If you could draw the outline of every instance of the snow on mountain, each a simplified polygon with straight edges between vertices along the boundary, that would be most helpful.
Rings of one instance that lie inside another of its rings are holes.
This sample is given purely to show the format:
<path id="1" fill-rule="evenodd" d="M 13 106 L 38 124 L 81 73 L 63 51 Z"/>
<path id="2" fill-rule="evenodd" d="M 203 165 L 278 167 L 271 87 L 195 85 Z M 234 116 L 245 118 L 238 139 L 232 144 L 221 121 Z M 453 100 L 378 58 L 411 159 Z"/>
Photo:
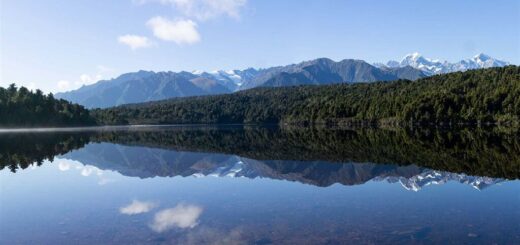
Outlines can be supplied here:
<path id="1" fill-rule="evenodd" d="M 376 181 L 385 181 L 391 183 L 400 183 L 403 188 L 407 190 L 417 192 L 423 189 L 424 187 L 434 185 L 441 185 L 451 181 L 453 181 L 468 185 L 478 190 L 482 190 L 488 187 L 505 181 L 505 179 L 499 178 L 494 178 L 482 176 L 474 176 L 463 174 L 454 173 L 429 169 L 423 169 L 422 172 L 416 175 L 407 177 L 401 176 L 376 176 L 371 180 Z M 278 177 L 282 179 L 286 179 L 292 177 L 283 175 L 279 176 L 270 176 L 268 172 L 258 172 L 258 169 L 255 169 L 248 160 L 236 157 L 237 160 L 233 161 L 232 160 L 225 164 L 217 166 L 214 170 L 207 169 L 205 173 L 198 172 L 191 175 L 195 177 L 230 177 L 234 178 L 239 177 L 246 177 L 251 178 L 262 177 L 273 178 Z"/>
<path id="2" fill-rule="evenodd" d="M 124 104 L 145 102 L 180 97 L 222 94 L 258 87 L 275 87 L 305 85 L 318 85 L 340 83 L 349 83 L 383 81 L 392 81 L 400 79 L 416 80 L 431 75 L 471 69 L 485 68 L 508 65 L 507 62 L 496 59 L 484 54 L 479 54 L 469 59 L 462 60 L 456 63 L 426 58 L 416 52 L 405 56 L 401 61 L 390 61 L 385 64 L 380 63 L 371 65 L 362 60 L 346 59 L 336 62 L 327 58 L 321 58 L 290 65 L 273 67 L 262 69 L 249 68 L 244 70 L 217 70 L 209 72 L 198 70 L 191 72 L 163 72 L 141 71 L 123 74 L 116 78 L 99 81 L 93 84 L 84 86 L 76 90 L 55 94 L 56 98 L 64 99 L 80 104 L 89 108 L 105 108 Z"/>
<path id="3" fill-rule="evenodd" d="M 439 60 L 435 60 L 427 58 L 424 57 L 417 52 L 414 53 L 410 54 L 409 54 L 404 57 L 399 64 L 399 68 L 400 67 L 410 66 L 421 70 L 426 72 L 430 74 L 436 74 L 443 73 L 443 69 L 445 69 L 445 63 L 440 62 Z"/>
<path id="4" fill-rule="evenodd" d="M 385 66 L 390 68 L 411 66 L 412 67 L 421 70 L 430 75 L 432 75 L 474 69 L 496 67 L 500 67 L 508 65 L 510 63 L 503 61 L 499 60 L 482 53 L 479 54 L 470 59 L 465 59 L 455 63 L 451 63 L 447 61 L 441 61 L 437 59 L 433 59 L 427 58 L 416 52 L 404 56 L 400 62 L 395 61 L 391 60 L 386 63 Z M 381 63 L 377 63 L 376 66 L 381 66 Z"/>
<path id="5" fill-rule="evenodd" d="M 240 161 L 239 161 L 234 164 L 235 165 L 227 166 L 221 166 L 216 169 L 212 172 L 206 175 L 206 176 L 219 177 L 241 177 L 240 173 L 241 173 L 245 166 L 244 167 L 244 162 Z"/>
<path id="6" fill-rule="evenodd" d="M 209 79 L 213 80 L 229 89 L 231 91 L 236 91 L 241 84 L 242 80 L 240 76 L 236 75 L 234 71 L 229 71 L 217 70 L 209 72 L 201 71 L 197 70 L 192 72 L 192 74 Z"/>
<path id="7" fill-rule="evenodd" d="M 479 67 L 484 68 L 495 67 L 499 67 L 508 65 L 508 63 L 504 61 L 498 60 L 491 57 L 482 53 L 479 54 L 473 57 L 473 61 L 479 65 Z"/>
<path id="8" fill-rule="evenodd" d="M 197 70 L 192 72 L 192 74 L 200 76 L 214 80 L 230 89 L 231 91 L 235 91 L 239 89 L 239 88 L 244 82 L 257 74 L 257 70 L 252 68 L 244 70 L 216 70 L 208 72 L 202 71 Z"/>
<path id="9" fill-rule="evenodd" d="M 208 73 L 212 75 L 218 80 L 229 80 L 234 82 L 235 84 L 240 85 L 241 83 L 241 78 L 240 76 L 236 74 L 234 70 L 225 71 L 221 70 L 217 70 L 219 71 L 213 71 Z"/>
<path id="10" fill-rule="evenodd" d="M 460 183 L 469 185 L 478 190 L 481 190 L 488 187 L 506 180 L 499 178 L 495 178 L 476 176 L 471 176 L 464 174 L 453 173 L 441 171 L 431 170 L 426 170 L 423 172 L 415 176 L 409 178 L 401 177 L 390 177 L 379 179 L 376 178 L 375 180 L 385 180 L 391 183 L 399 182 L 405 189 L 417 192 L 426 186 L 433 185 L 437 185 L 444 184 L 450 181 L 456 181 Z"/>

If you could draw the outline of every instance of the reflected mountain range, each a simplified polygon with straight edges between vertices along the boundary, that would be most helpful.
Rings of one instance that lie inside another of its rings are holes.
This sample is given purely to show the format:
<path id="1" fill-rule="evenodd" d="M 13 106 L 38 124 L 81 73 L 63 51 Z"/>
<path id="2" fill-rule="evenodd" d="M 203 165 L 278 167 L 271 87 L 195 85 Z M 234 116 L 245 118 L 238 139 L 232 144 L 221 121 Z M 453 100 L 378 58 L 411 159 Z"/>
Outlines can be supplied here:
<path id="1" fill-rule="evenodd" d="M 232 155 L 213 153 L 186 152 L 134 146 L 127 146 L 108 143 L 95 143 L 88 145 L 80 150 L 65 154 L 63 158 L 73 160 L 105 170 L 115 171 L 125 176 L 144 178 L 181 176 L 186 177 L 230 177 L 263 178 L 291 181 L 323 187 L 330 186 L 334 184 L 351 185 L 363 184 L 369 181 L 386 181 L 392 183 L 399 182 L 405 189 L 417 191 L 428 185 L 441 184 L 451 181 L 455 181 L 470 185 L 480 190 L 505 180 L 501 178 L 480 177 L 434 170 L 413 165 L 401 166 L 390 164 L 360 163 L 340 163 L 321 161 L 262 160 L 258 160 Z"/>
<path id="2" fill-rule="evenodd" d="M 149 128 L 126 128 L 122 130 L 96 130 L 76 132 L 7 134 L 0 135 L 0 169 L 8 168 L 13 172 L 26 168 L 32 164 L 40 165 L 45 159 L 64 158 L 73 160 L 105 170 L 117 171 L 123 175 L 144 178 L 182 176 L 202 176 L 266 178 L 293 181 L 320 186 L 328 186 L 338 183 L 344 185 L 356 185 L 371 181 L 399 182 L 407 189 L 417 191 L 424 186 L 452 181 L 468 184 L 479 189 L 507 180 L 518 179 L 520 175 L 520 140 L 518 132 L 498 129 L 468 129 L 450 130 L 428 129 L 379 129 L 281 128 L 246 127 L 153 127 Z"/>

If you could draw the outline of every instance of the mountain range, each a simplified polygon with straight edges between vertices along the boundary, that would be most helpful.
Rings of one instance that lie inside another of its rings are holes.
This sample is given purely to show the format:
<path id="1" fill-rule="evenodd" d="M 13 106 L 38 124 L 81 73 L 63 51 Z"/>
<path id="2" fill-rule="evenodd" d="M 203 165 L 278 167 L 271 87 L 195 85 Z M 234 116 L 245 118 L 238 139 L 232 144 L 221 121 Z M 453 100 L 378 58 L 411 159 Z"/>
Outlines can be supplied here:
<path id="1" fill-rule="evenodd" d="M 375 63 L 374 65 L 378 67 L 397 68 L 407 67 L 409 66 L 422 71 L 428 75 L 433 75 L 475 69 L 497 67 L 502 67 L 508 65 L 510 63 L 496 59 L 482 53 L 476 55 L 469 59 L 464 59 L 454 63 L 451 63 L 447 61 L 441 61 L 437 59 L 433 59 L 427 58 L 416 52 L 411 54 L 406 55 L 400 62 L 393 60 L 383 63 Z"/>
<path id="2" fill-rule="evenodd" d="M 443 184 L 450 181 L 454 181 L 469 185 L 480 190 L 506 180 L 505 179 L 475 176 L 433 170 L 414 165 L 402 166 L 387 164 L 361 163 L 342 163 L 319 161 L 269 160 L 259 160 L 233 155 L 213 153 L 179 151 L 135 146 L 128 146 L 105 143 L 92 143 L 79 150 L 68 153 L 60 157 L 77 161 L 104 170 L 116 171 L 125 176 L 144 178 L 181 176 L 186 177 L 228 177 L 265 178 L 291 181 L 323 187 L 330 186 L 337 183 L 344 185 L 359 185 L 371 181 L 386 181 L 390 183 L 399 182 L 406 190 L 419 191 L 425 186 Z"/>
<path id="3" fill-rule="evenodd" d="M 339 83 L 352 83 L 382 81 L 391 81 L 401 79 L 414 80 L 436 74 L 473 69 L 507 65 L 509 63 L 495 59 L 483 54 L 456 63 L 442 62 L 424 57 L 417 53 L 413 53 L 404 57 L 401 62 L 391 61 L 384 63 L 370 64 L 362 60 L 346 59 L 337 62 L 327 58 L 321 58 L 290 65 L 273 67 L 262 69 L 249 68 L 244 70 L 214 71 L 210 72 L 200 71 L 163 72 L 143 71 L 123 74 L 116 78 L 109 80 L 103 80 L 91 85 L 84 86 L 76 90 L 56 94 L 55 97 L 68 100 L 85 106 L 89 108 L 103 108 L 125 104 L 152 101 L 180 97 L 196 96 L 231 93 L 236 91 L 258 87 L 275 87 L 305 85 L 319 85 Z"/>

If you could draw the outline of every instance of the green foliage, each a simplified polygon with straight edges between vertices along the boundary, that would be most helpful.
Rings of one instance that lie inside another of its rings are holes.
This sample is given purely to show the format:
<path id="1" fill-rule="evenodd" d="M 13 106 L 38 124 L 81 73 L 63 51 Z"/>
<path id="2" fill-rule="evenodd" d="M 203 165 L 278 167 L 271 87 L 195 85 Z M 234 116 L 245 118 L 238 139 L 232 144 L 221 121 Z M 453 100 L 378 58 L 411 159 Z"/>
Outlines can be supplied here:
<path id="1" fill-rule="evenodd" d="M 31 133 L 9 134 L 0 134 L 0 171 L 7 167 L 11 172 L 15 172 L 21 169 L 25 169 L 34 164 L 39 167 L 45 160 L 53 161 L 54 157 L 68 152 L 75 149 L 81 148 L 90 140 L 87 134 L 77 133 L 72 134 L 51 132 L 52 133 Z"/>
<path id="2" fill-rule="evenodd" d="M 471 175 L 516 179 L 520 177 L 520 136 L 518 131 L 504 132 L 497 128 L 487 129 L 472 127 L 468 128 L 444 130 L 420 127 L 416 128 L 397 128 L 393 129 L 363 128 L 356 129 L 303 127 L 274 128 L 250 127 L 245 129 L 221 128 L 179 129 L 159 131 L 138 131 L 130 133 L 109 132 L 98 135 L 96 139 L 100 141 L 128 145 L 168 149 L 180 151 L 221 153 L 237 155 L 257 160 L 280 160 L 346 162 L 392 164 L 403 166 L 414 165 L 431 169 Z"/>
<path id="3" fill-rule="evenodd" d="M 59 133 L 15 134 L 0 134 L 0 171 L 6 167 L 13 171 L 26 168 L 35 162 L 38 166 L 46 159 L 52 160 L 54 156 L 64 154 L 72 150 L 80 148 L 91 142 L 106 142 L 125 145 L 193 152 L 208 152 L 230 154 L 262 161 L 280 160 L 276 169 L 288 168 L 286 161 L 326 161 L 332 163 L 351 162 L 362 163 L 393 164 L 402 166 L 415 165 L 436 170 L 473 175 L 512 179 L 520 179 L 520 133 L 516 130 L 510 131 L 499 128 L 488 129 L 476 128 L 453 129 L 449 130 L 422 128 L 398 128 L 392 129 L 362 128 L 358 129 L 304 128 L 222 127 L 203 128 L 197 127 L 177 127 L 165 130 L 157 129 L 110 131 L 94 131 Z M 167 169 L 157 168 L 157 176 L 169 176 Z M 300 168 L 308 164 L 298 164 Z M 154 164 L 148 162 L 142 164 Z"/>
<path id="4" fill-rule="evenodd" d="M 147 129 L 133 130 L 66 132 L 62 133 L 12 134 L 0 134 L 0 171 L 6 167 L 13 171 L 26 168 L 34 162 L 39 165 L 46 159 L 52 160 L 54 156 L 62 154 L 82 147 L 90 142 L 106 142 L 131 146 L 141 146 L 179 151 L 229 154 L 272 163 L 271 167 L 285 173 L 303 169 L 313 162 L 344 163 L 361 163 L 390 164 L 405 166 L 414 165 L 431 169 L 471 175 L 513 179 L 520 179 L 520 135 L 518 130 L 509 131 L 499 128 L 486 129 L 474 127 L 448 130 L 424 128 L 397 128 L 393 129 L 365 128 L 356 129 L 303 127 L 280 128 L 248 127 L 175 127 L 167 129 Z M 133 167 L 137 169 L 151 168 L 157 176 L 170 176 L 178 166 L 172 162 L 155 160 L 151 161 L 133 161 L 143 165 L 131 166 L 126 164 L 124 168 Z M 159 167 L 160 162 L 168 162 L 168 168 Z M 288 165 L 287 161 L 301 161 L 296 165 Z"/>
<path id="5" fill-rule="evenodd" d="M 320 86 L 306 86 L 271 88 L 257 88 L 224 95 L 182 98 L 95 110 L 91 113 L 103 124 L 157 124 L 212 123 L 301 123 L 305 124 L 355 122 L 385 122 L 418 124 L 497 123 L 507 124 L 518 123 L 520 112 L 520 67 L 516 66 L 483 69 L 432 76 L 415 81 L 401 80 L 393 82 L 384 82 L 351 84 L 340 84 Z"/>
<path id="6" fill-rule="evenodd" d="M 44 95 L 42 91 L 38 90 L 34 92 L 24 87 L 17 88 L 15 84 L 11 84 L 7 89 L 0 87 L 0 127 L 7 127 L 42 126 L 68 126 L 91 125 L 95 124 L 94 119 L 90 116 L 89 111 L 82 106 L 68 102 L 69 101 L 55 99 L 52 94 Z"/>

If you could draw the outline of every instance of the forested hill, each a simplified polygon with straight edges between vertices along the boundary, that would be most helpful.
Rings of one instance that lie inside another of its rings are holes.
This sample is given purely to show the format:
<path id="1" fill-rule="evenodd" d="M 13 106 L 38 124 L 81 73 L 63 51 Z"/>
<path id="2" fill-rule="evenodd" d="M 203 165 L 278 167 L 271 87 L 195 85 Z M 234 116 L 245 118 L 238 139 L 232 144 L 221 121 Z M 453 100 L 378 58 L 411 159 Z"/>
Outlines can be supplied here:
<path id="1" fill-rule="evenodd" d="M 210 123 L 311 123 L 374 122 L 404 122 L 418 124 L 471 123 L 518 123 L 520 115 L 520 66 L 508 66 L 506 67 L 474 70 L 438 75 L 413 81 L 403 80 L 398 81 L 355 84 L 342 84 L 318 86 L 306 86 L 271 88 L 258 88 L 225 95 L 193 97 L 121 106 L 91 112 L 101 124 L 143 124 Z"/>
<path id="2" fill-rule="evenodd" d="M 59 100 L 54 98 L 52 94 L 45 95 L 41 90 L 31 91 L 24 87 L 17 88 L 13 83 L 7 89 L 0 87 L 0 127 L 22 127 L 43 126 L 47 127 L 66 126 L 95 125 L 95 121 L 90 115 L 88 110 L 77 104 L 73 104 L 65 100 Z"/>

